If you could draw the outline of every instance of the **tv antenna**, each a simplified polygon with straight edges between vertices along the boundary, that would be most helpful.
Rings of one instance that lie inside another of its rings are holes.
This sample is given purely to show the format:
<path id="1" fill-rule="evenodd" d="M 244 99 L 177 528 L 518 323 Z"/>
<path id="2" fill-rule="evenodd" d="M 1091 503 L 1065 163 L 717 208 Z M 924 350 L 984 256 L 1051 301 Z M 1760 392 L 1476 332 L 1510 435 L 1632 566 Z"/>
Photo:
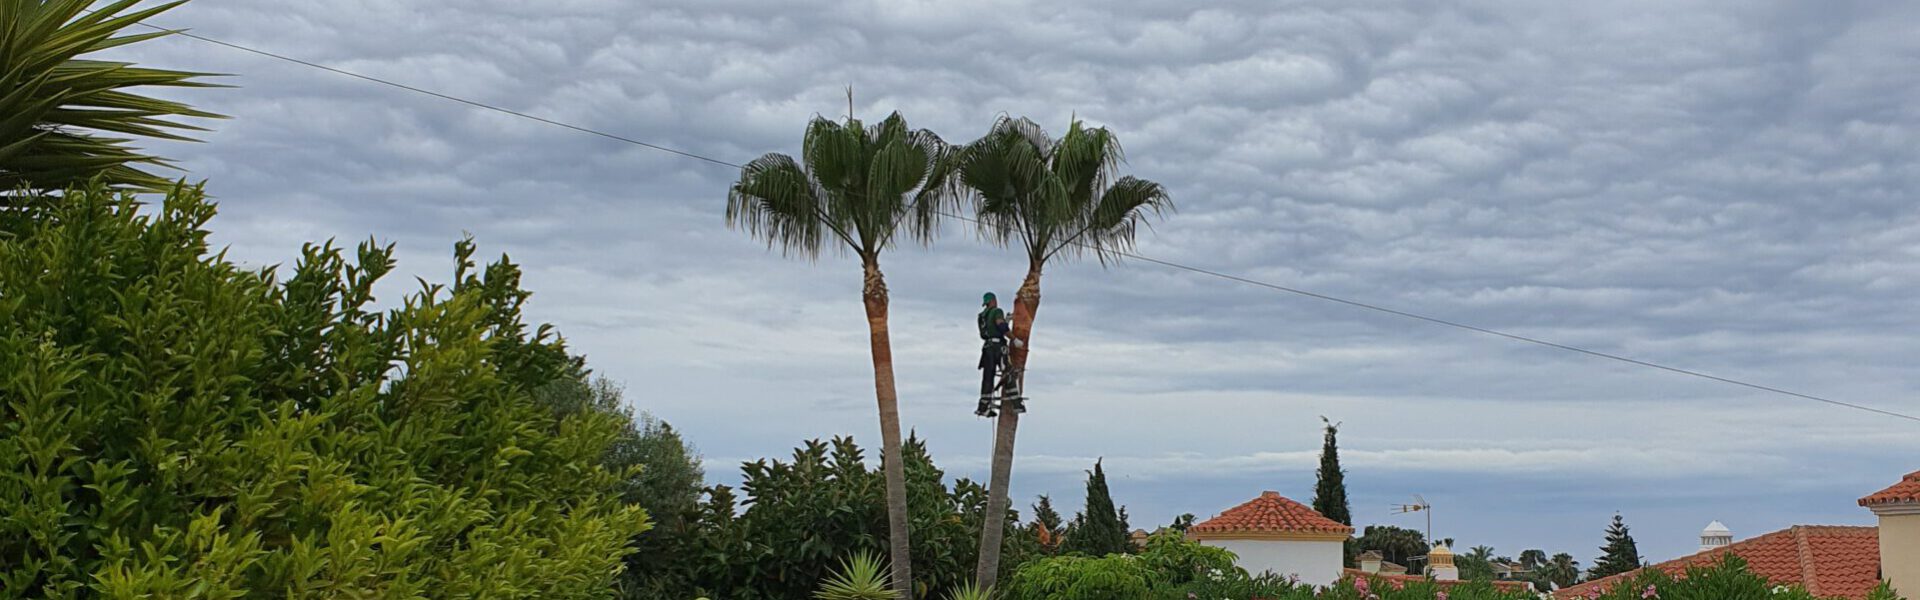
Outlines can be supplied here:
<path id="1" fill-rule="evenodd" d="M 1417 512 L 1425 513 L 1427 523 L 1426 528 L 1427 544 L 1435 544 L 1432 533 L 1432 505 L 1420 494 L 1414 494 L 1412 504 L 1398 504 L 1394 505 L 1396 515 Z"/>

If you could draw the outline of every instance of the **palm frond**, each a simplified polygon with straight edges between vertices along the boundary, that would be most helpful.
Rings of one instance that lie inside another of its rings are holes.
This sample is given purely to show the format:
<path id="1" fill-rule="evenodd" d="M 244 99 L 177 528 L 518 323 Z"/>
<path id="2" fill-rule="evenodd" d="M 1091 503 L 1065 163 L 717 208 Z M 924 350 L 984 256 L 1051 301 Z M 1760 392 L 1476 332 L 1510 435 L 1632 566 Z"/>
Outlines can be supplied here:
<path id="1" fill-rule="evenodd" d="M 775 153 L 766 155 L 747 164 L 743 169 L 739 180 L 730 188 L 726 213 L 729 226 L 744 230 L 753 237 L 765 240 L 770 248 L 777 247 L 785 254 L 817 258 L 824 233 L 830 226 L 822 217 L 822 192 L 808 174 L 792 157 Z"/>
<path id="2" fill-rule="evenodd" d="M 980 139 L 964 148 L 959 155 L 957 170 L 973 204 L 981 236 L 1004 246 L 1019 241 L 1033 262 L 1044 262 L 1057 255 L 1078 256 L 1091 253 L 1105 264 L 1131 247 L 1140 226 L 1148 216 L 1158 216 L 1173 208 L 1171 199 L 1160 184 L 1132 177 L 1115 177 L 1125 157 L 1116 136 L 1104 128 L 1090 128 L 1075 119 L 1063 137 L 1053 141 L 1030 120 L 1003 117 Z"/>
<path id="3" fill-rule="evenodd" d="M 1157 217 L 1175 209 L 1163 186 L 1155 182 L 1128 176 L 1122 178 L 1106 189 L 1084 223 L 1084 232 L 1073 239 L 1065 240 L 1051 251 L 1076 256 L 1091 252 L 1104 265 L 1117 258 L 1117 254 L 1131 251 L 1137 237 L 1137 231 L 1149 215 Z"/>
<path id="4" fill-rule="evenodd" d="M 788 252 L 814 258 L 828 234 L 858 255 L 871 256 L 892 245 L 903 228 L 916 241 L 927 242 L 937 229 L 937 216 L 954 194 L 952 149 L 931 132 L 911 129 L 898 113 L 868 127 L 854 118 L 842 123 L 816 116 L 807 127 L 799 160 L 774 153 L 747 165 L 729 194 L 728 223 Z"/>
<path id="5" fill-rule="evenodd" d="M 137 10 L 138 0 L 118 0 L 87 12 L 93 0 L 0 0 L 5 18 L 0 25 L 0 88 L 9 90 L 0 100 L 0 151 L 0 188 L 42 190 L 63 188 L 97 176 L 110 186 L 147 191 L 171 189 L 172 183 L 135 165 L 170 167 L 168 162 L 129 145 L 133 139 L 93 134 L 100 132 L 147 138 L 192 141 L 187 132 L 204 130 L 178 118 L 222 118 L 179 102 L 153 98 L 129 91 L 147 87 L 215 87 L 200 80 L 213 74 L 134 67 L 128 63 L 82 59 L 83 55 L 161 37 L 172 32 L 122 34 L 124 30 L 185 2 L 180 0 Z"/>

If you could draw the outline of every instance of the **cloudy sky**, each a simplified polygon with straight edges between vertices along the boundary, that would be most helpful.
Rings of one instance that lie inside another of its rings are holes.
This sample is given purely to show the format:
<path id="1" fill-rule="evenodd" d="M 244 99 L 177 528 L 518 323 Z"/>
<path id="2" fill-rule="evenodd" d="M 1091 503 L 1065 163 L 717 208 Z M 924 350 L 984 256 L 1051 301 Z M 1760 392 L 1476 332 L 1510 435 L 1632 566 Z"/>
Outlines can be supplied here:
<path id="1" fill-rule="evenodd" d="M 1073 115 L 1117 131 L 1133 174 L 1167 184 L 1180 209 L 1139 240 L 1142 254 L 1357 300 L 1898 411 L 1919 413 L 1920 208 L 1911 201 L 1919 180 L 1920 4 L 1756 2 L 1467 3 L 1275 2 L 1012 1 L 490 0 L 196 0 L 156 23 L 730 161 L 797 149 L 806 120 L 848 112 L 874 119 L 894 110 L 956 143 L 978 137 L 998 114 L 1026 115 L 1059 132 Z M 1436 534 L 1513 553 L 1532 546 L 1591 560 L 1610 515 L 1623 512 L 1650 560 L 1688 552 L 1708 520 L 1722 519 L 1742 537 L 1797 524 L 1869 524 L 1854 500 L 1920 467 L 1920 424 L 1523 344 L 1135 262 L 1064 264 L 1048 272 L 1015 481 L 1022 506 L 1042 492 L 1077 507 L 1082 471 L 1104 456 L 1116 495 L 1142 527 L 1191 511 L 1204 518 L 1267 490 L 1310 499 L 1321 414 L 1337 421 L 1359 522 L 1417 525 L 1388 506 L 1418 492 L 1436 504 Z M 145 64 L 227 73 L 238 88 L 179 94 L 234 119 L 216 123 L 205 144 L 160 146 L 223 201 L 215 238 L 252 265 L 291 262 L 304 240 L 377 238 L 399 244 L 402 274 L 446 280 L 452 243 L 465 233 L 527 265 L 533 318 L 551 322 L 637 405 L 681 427 L 709 460 L 711 481 L 736 482 L 738 461 L 783 454 L 803 439 L 847 433 L 877 443 L 857 265 L 842 256 L 790 261 L 723 224 L 731 169 L 176 37 L 125 51 Z M 982 478 L 992 430 L 971 415 L 978 294 L 1015 288 L 1024 263 L 954 225 L 932 246 L 887 255 L 902 413 L 952 475 Z M 389 300 L 413 284 L 396 274 Z"/>

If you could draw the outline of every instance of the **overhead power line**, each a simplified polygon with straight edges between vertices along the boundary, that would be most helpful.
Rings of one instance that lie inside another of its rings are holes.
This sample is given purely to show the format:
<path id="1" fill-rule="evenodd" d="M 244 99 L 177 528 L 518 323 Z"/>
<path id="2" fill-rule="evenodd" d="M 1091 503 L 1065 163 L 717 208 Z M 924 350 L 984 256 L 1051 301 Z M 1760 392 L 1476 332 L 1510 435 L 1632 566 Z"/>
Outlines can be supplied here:
<path id="1" fill-rule="evenodd" d="M 1773 387 L 1531 337 L 1420 314 L 1154 258 L 1130 252 L 1101 249 L 1107 253 L 1175 269 L 1352 307 L 1618 362 L 1785 396 L 1917 422 L 1920 416 Z M 275 59 L 499 113 L 732 168 L 745 168 L 741 164 L 668 147 L 401 83 L 174 29 L 167 29 L 147 23 L 138 23 L 145 27 L 248 53 Z M 978 223 L 972 217 L 942 212 L 943 216 Z M 1079 247 L 1093 248 L 1084 242 L 1072 242 Z"/>

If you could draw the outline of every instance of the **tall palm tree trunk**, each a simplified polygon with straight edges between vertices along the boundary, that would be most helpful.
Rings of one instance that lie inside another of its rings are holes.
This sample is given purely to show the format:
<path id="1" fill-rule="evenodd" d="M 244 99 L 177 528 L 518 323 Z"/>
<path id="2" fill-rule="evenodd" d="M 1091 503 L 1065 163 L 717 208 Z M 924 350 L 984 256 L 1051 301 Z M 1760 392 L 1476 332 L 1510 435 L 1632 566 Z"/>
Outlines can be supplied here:
<path id="1" fill-rule="evenodd" d="M 888 291 L 876 257 L 863 257 L 863 298 L 868 323 L 876 393 L 883 443 L 883 467 L 886 489 L 892 581 L 902 600 L 913 600 L 909 529 L 897 393 L 893 370 L 888 323 Z"/>
<path id="2" fill-rule="evenodd" d="M 989 484 L 989 498 L 983 528 L 976 574 L 976 584 L 984 590 L 996 585 L 1009 500 L 1010 474 L 1014 457 L 1014 449 L 1020 413 L 1004 405 L 998 417 Z M 1034 262 L 1015 297 L 1015 310 L 1011 336 L 1022 343 L 1012 348 L 1009 359 L 1011 372 L 1021 373 L 1024 393 L 1024 370 L 1029 356 L 1032 326 L 1040 300 L 1041 263 Z"/>

